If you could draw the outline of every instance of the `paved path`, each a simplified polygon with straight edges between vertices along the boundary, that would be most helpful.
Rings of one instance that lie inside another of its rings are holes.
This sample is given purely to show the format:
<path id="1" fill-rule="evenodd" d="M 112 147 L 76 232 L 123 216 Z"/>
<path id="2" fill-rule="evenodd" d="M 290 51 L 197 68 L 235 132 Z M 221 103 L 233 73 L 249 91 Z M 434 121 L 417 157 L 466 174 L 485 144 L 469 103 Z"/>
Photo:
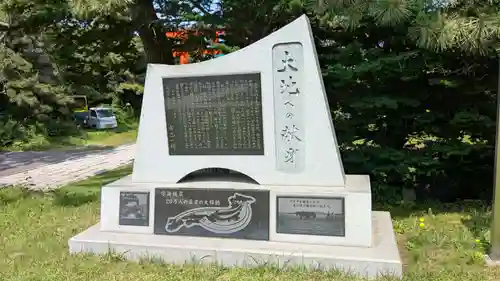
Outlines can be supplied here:
<path id="1" fill-rule="evenodd" d="M 16 152 L 0 153 L 0 187 L 11 185 L 24 185 L 38 189 L 52 189 L 99 174 L 106 171 L 114 169 L 126 164 L 132 163 L 135 150 L 135 144 L 123 145 L 113 149 L 87 150 L 61 151 L 27 152 Z"/>

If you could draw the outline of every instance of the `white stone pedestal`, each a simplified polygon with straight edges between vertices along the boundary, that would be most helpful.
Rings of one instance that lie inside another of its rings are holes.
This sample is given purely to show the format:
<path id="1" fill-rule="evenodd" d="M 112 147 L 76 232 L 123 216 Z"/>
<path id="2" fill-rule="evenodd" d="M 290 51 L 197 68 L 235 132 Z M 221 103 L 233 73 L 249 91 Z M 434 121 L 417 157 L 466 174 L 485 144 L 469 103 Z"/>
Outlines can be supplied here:
<path id="1" fill-rule="evenodd" d="M 173 263 L 181 265 L 192 262 L 211 263 L 215 262 L 224 266 L 238 266 L 253 267 L 268 264 L 281 267 L 304 266 L 313 269 L 338 269 L 368 277 L 375 277 L 379 275 L 389 275 L 402 276 L 402 266 L 393 232 L 390 214 L 386 212 L 373 212 L 372 221 L 374 225 L 374 245 L 370 247 L 352 247 L 280 242 L 209 238 L 169 236 L 146 234 L 138 234 L 100 231 L 100 225 L 98 224 L 77 235 L 69 240 L 70 253 L 88 252 L 98 254 L 104 254 L 111 251 L 115 253 L 122 254 L 125 258 L 136 261 L 149 258 L 160 259 L 167 263 Z"/>
<path id="2" fill-rule="evenodd" d="M 328 269 L 336 268 L 369 277 L 375 277 L 380 274 L 402 276 L 402 267 L 389 212 L 371 212 L 371 196 L 368 176 L 347 175 L 345 188 L 323 187 L 278 186 L 265 186 L 233 180 L 229 177 L 219 180 L 188 182 L 176 184 L 146 183 L 134 183 L 129 176 L 103 187 L 101 198 L 101 222 L 69 240 L 70 253 L 85 252 L 103 254 L 111 250 L 133 260 L 144 258 L 161 258 L 164 262 L 182 264 L 203 258 L 203 262 L 216 262 L 226 266 L 255 266 L 272 263 L 281 267 L 294 266 Z M 269 241 L 262 241 L 242 239 L 195 237 L 190 236 L 154 235 L 155 215 L 155 188 L 181 189 L 235 190 L 269 190 Z M 290 234 L 276 233 L 277 215 L 276 208 L 277 196 L 329 197 L 344 198 L 345 235 L 341 237 Z M 149 192 L 149 222 L 147 226 L 119 225 L 120 192 Z"/>
<path id="3" fill-rule="evenodd" d="M 226 266 L 252 266 L 272 263 L 281 267 L 297 265 L 325 269 L 335 268 L 370 277 L 382 274 L 402 275 L 402 268 L 389 213 L 372 212 L 369 176 L 345 175 L 309 22 L 305 15 L 254 44 L 222 57 L 196 64 L 180 65 L 149 64 L 147 70 L 133 174 L 102 189 L 100 223 L 69 240 L 70 253 L 84 252 L 105 253 L 112 250 L 132 259 L 152 257 L 179 264 L 200 260 L 219 263 Z M 208 168 L 225 169 L 240 173 L 244 178 L 228 174 L 221 179 L 217 173 L 207 179 L 197 178 L 192 183 L 185 179 Z M 229 130 L 229 119 L 239 124 Z M 230 111 L 232 118 L 225 117 Z"/>

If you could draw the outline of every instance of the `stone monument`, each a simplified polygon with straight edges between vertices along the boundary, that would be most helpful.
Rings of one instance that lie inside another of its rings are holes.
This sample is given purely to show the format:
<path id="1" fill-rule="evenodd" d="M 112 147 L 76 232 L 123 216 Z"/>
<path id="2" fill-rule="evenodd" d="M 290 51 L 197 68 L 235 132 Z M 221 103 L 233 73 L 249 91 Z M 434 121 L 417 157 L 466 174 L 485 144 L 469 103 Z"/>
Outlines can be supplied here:
<path id="1" fill-rule="evenodd" d="M 148 65 L 133 173 L 102 188 L 101 222 L 68 240 L 70 253 L 84 252 L 105 253 L 111 250 L 122 254 L 129 259 L 160 258 L 166 262 L 183 264 L 198 259 L 230 266 L 253 266 L 271 263 L 281 267 L 298 265 L 326 269 L 336 268 L 371 277 L 383 274 L 402 276 L 402 267 L 389 212 L 372 212 L 370 181 L 368 175 L 345 175 L 322 79 L 309 21 L 304 15 L 286 26 L 244 49 L 209 61 L 185 65 Z"/>

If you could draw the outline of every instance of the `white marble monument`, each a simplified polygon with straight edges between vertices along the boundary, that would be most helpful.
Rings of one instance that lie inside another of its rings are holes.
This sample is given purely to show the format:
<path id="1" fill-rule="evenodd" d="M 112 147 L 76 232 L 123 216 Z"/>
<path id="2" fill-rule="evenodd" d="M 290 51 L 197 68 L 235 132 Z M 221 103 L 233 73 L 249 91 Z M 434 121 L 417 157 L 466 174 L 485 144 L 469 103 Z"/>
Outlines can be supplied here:
<path id="1" fill-rule="evenodd" d="M 153 257 L 180 264 L 203 258 L 203 262 L 215 262 L 230 266 L 254 266 L 269 262 L 281 266 L 302 265 L 327 269 L 335 268 L 370 277 L 382 274 L 402 275 L 402 266 L 389 213 L 372 211 L 370 181 L 368 175 L 345 175 L 331 117 L 309 22 L 305 15 L 268 36 L 237 52 L 204 62 L 185 65 L 148 65 L 133 174 L 102 188 L 101 222 L 70 239 L 69 248 L 71 253 L 83 252 L 104 253 L 112 249 L 131 259 Z M 227 169 L 235 173 L 202 173 L 208 168 Z"/>

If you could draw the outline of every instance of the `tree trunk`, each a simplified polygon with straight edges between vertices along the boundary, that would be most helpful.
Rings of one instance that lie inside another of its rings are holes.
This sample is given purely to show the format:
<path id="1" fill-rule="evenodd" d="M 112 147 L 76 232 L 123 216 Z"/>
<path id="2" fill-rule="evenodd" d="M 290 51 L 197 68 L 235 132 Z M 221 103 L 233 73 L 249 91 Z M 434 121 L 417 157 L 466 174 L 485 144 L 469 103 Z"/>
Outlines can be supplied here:
<path id="1" fill-rule="evenodd" d="M 133 24 L 136 28 L 142 41 L 146 57 L 148 63 L 168 64 L 173 65 L 174 61 L 172 50 L 172 42 L 166 37 L 165 30 L 162 25 L 157 22 L 158 18 L 154 9 L 152 0 L 136 0 L 129 8 Z"/>

